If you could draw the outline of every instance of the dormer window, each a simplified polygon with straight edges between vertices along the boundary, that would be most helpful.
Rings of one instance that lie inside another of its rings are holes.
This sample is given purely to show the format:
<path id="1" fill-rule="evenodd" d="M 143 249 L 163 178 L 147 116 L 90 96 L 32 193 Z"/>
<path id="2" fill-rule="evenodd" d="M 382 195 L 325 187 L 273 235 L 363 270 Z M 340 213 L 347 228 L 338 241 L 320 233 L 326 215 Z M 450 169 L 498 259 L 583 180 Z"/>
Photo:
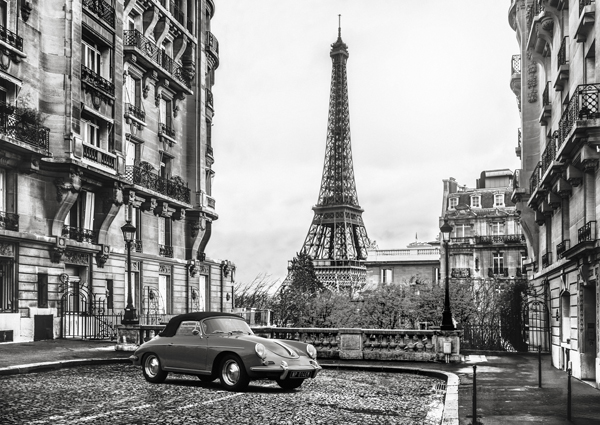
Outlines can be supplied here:
<path id="1" fill-rule="evenodd" d="M 504 194 L 495 194 L 494 197 L 494 207 L 504 207 Z"/>
<path id="2" fill-rule="evenodd" d="M 481 196 L 472 196 L 471 199 L 471 208 L 481 208 Z"/>
<path id="3" fill-rule="evenodd" d="M 454 209 L 458 204 L 458 198 L 456 197 L 452 198 L 449 198 L 449 207 L 450 209 Z"/>

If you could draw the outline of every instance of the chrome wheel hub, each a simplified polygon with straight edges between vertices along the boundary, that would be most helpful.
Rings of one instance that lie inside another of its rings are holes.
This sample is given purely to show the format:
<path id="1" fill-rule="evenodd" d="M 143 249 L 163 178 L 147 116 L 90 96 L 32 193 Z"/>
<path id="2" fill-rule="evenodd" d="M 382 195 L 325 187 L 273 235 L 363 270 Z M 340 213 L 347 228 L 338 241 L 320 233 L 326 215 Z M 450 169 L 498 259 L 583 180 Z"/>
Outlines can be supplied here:
<path id="1" fill-rule="evenodd" d="M 229 360 L 224 364 L 223 369 L 223 375 L 224 379 L 228 385 L 235 385 L 238 381 L 240 377 L 240 370 L 239 366 L 236 361 Z"/>

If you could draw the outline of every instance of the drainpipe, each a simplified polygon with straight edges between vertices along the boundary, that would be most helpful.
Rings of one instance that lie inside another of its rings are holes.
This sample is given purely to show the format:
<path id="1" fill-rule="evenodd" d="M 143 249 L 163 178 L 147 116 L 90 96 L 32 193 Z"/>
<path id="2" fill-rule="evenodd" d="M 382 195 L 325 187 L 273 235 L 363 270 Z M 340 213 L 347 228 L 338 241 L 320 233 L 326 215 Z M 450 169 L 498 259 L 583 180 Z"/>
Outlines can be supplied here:
<path id="1" fill-rule="evenodd" d="M 221 272 L 220 273 L 220 311 L 223 312 L 224 302 L 223 304 L 224 292 L 224 273 L 225 273 L 224 269 L 226 265 L 225 261 L 222 261 L 220 267 Z"/>

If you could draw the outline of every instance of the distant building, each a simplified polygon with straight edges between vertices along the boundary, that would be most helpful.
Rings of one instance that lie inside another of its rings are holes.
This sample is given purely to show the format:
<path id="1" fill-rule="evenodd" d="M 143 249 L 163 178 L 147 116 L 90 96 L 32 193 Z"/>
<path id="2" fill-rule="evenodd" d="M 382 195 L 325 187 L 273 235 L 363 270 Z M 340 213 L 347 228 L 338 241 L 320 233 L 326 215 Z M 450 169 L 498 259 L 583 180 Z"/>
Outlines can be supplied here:
<path id="1" fill-rule="evenodd" d="M 440 264 L 440 257 L 439 242 L 424 243 L 416 240 L 403 249 L 379 249 L 375 247 L 368 248 L 368 255 L 365 265 L 367 269 L 367 284 L 365 289 L 372 289 L 381 283 L 388 283 L 412 285 L 426 285 L 439 284 L 438 280 Z"/>
<path id="2" fill-rule="evenodd" d="M 219 60 L 218 42 L 209 29 L 214 10 L 214 0 L 148 0 L 0 1 L 0 67 L 0 340 L 26 340 L 73 336 L 103 338 L 112 336 L 127 301 L 126 249 L 121 228 L 129 219 L 136 228 L 131 255 L 133 304 L 142 323 L 188 311 L 209 309 L 229 311 L 232 307 L 233 263 L 209 258 L 206 252 L 213 222 L 217 217 L 211 190 L 213 154 L 210 134 L 214 105 L 211 90 Z"/>

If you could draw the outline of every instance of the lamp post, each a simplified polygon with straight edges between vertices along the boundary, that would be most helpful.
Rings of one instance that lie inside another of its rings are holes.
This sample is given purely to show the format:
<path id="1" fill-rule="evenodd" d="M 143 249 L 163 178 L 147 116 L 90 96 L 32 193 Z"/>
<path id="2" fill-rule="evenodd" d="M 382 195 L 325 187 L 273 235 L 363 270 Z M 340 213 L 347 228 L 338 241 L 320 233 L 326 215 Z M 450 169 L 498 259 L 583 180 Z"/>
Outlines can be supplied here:
<path id="1" fill-rule="evenodd" d="M 136 309 L 133 305 L 131 277 L 131 245 L 135 237 L 136 227 L 132 225 L 130 220 L 128 219 L 125 225 L 121 228 L 126 246 L 127 254 L 127 271 L 128 291 L 127 304 L 125 308 L 124 316 L 122 320 L 122 324 L 135 324 L 139 323 L 136 313 Z"/>
<path id="2" fill-rule="evenodd" d="M 448 247 L 451 233 L 454 227 L 448 223 L 447 219 L 444 219 L 444 224 L 440 228 L 443 237 L 445 252 L 445 295 L 444 308 L 442 314 L 442 322 L 440 330 L 455 330 L 454 324 L 453 324 L 451 311 L 450 307 L 449 284 L 449 251 Z"/>

